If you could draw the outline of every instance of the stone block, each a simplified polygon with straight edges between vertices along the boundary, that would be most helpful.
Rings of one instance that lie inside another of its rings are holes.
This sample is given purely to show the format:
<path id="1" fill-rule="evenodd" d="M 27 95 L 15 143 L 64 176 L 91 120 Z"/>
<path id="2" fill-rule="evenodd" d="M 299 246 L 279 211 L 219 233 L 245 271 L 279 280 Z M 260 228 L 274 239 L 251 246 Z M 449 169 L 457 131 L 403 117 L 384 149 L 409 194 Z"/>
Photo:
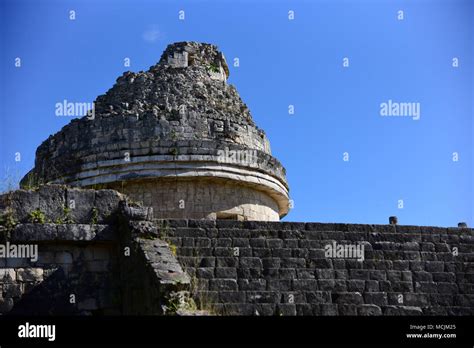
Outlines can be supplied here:
<path id="1" fill-rule="evenodd" d="M 311 305 L 310 304 L 298 303 L 294 306 L 296 306 L 296 315 L 301 316 L 312 316 L 313 314 L 313 309 Z"/>
<path id="2" fill-rule="evenodd" d="M 369 270 L 357 269 L 351 269 L 349 272 L 351 279 L 368 280 L 369 280 L 370 274 L 371 274 Z"/>
<path id="3" fill-rule="evenodd" d="M 357 312 L 358 306 L 353 304 L 339 304 L 338 307 L 338 314 L 342 316 L 356 316 L 358 312 L 358 310 Z"/>
<path id="4" fill-rule="evenodd" d="M 266 239 L 264 238 L 253 238 L 249 239 L 249 245 L 254 248 L 264 248 L 266 244 Z"/>
<path id="5" fill-rule="evenodd" d="M 69 215 L 74 223 L 78 223 L 87 224 L 91 222 L 90 210 L 94 205 L 95 194 L 94 190 L 88 190 L 72 188 L 66 188 L 66 207 L 70 209 Z"/>
<path id="6" fill-rule="evenodd" d="M 383 308 L 383 313 L 384 315 L 393 316 L 397 316 L 404 315 L 413 316 L 422 315 L 423 313 L 422 309 L 418 307 L 406 306 L 387 306 Z"/>
<path id="7" fill-rule="evenodd" d="M 211 247 L 211 239 L 207 238 L 199 238 L 195 239 L 195 246 L 198 247 L 207 248 Z M 183 241 L 184 243 L 184 238 Z"/>
<path id="8" fill-rule="evenodd" d="M 252 248 L 252 256 L 260 258 L 267 258 L 271 257 L 271 250 L 267 248 Z"/>
<path id="9" fill-rule="evenodd" d="M 291 258 L 284 258 L 280 259 L 282 269 L 283 268 L 302 268 L 306 266 L 306 260 L 302 258 L 293 258 L 289 257 Z"/>
<path id="10" fill-rule="evenodd" d="M 219 292 L 217 291 L 198 291 L 194 297 L 195 300 L 197 305 L 201 308 L 205 308 L 209 306 L 212 306 L 212 304 L 217 303 L 219 299 Z"/>
<path id="11" fill-rule="evenodd" d="M 288 303 L 293 304 L 302 303 L 306 303 L 307 301 L 306 302 L 305 292 L 295 291 L 291 291 L 287 292 L 282 292 L 280 298 L 280 303 Z"/>
<path id="12" fill-rule="evenodd" d="M 264 279 L 238 279 L 238 288 L 242 291 L 262 291 L 267 289 L 267 281 Z M 273 290 L 270 284 L 268 290 Z M 279 288 L 275 289 L 279 291 Z"/>
<path id="13" fill-rule="evenodd" d="M 380 307 L 372 304 L 364 304 L 366 305 L 362 305 L 357 308 L 357 314 L 361 316 L 377 316 L 382 315 L 382 311 Z"/>
<path id="14" fill-rule="evenodd" d="M 182 246 L 185 247 L 194 247 L 195 245 L 195 239 L 191 237 L 183 237 L 182 240 Z"/>
<path id="15" fill-rule="evenodd" d="M 14 219 L 22 223 L 28 223 L 30 219 L 29 218 L 29 213 L 39 208 L 39 193 L 36 191 L 16 190 L 10 195 L 6 194 L 4 195 L 0 195 L 0 213 L 10 207 L 12 211 Z"/>
<path id="16" fill-rule="evenodd" d="M 391 283 L 392 289 L 392 291 L 399 292 L 412 292 L 414 291 L 414 287 L 412 282 L 410 281 L 396 281 Z"/>
<path id="17" fill-rule="evenodd" d="M 288 279 L 271 279 L 267 281 L 268 286 L 268 290 L 275 291 L 290 291 L 292 288 L 292 280 Z"/>
<path id="18" fill-rule="evenodd" d="M 233 247 L 237 247 L 241 248 L 244 247 L 246 248 L 250 246 L 248 238 L 233 238 L 232 241 L 232 245 Z"/>
<path id="19" fill-rule="evenodd" d="M 16 270 L 16 277 L 18 281 L 25 282 L 31 282 L 42 281 L 43 279 L 43 269 L 41 268 L 20 268 Z"/>
<path id="20" fill-rule="evenodd" d="M 282 268 L 278 269 L 278 275 L 280 279 L 295 279 L 296 277 L 296 269 L 290 268 Z"/>
<path id="21" fill-rule="evenodd" d="M 123 200 L 123 196 L 119 193 L 117 191 L 104 189 L 106 190 L 99 190 L 95 191 L 95 201 L 94 205 L 97 210 L 97 222 L 101 224 L 109 222 L 113 215 L 113 214 L 117 212 L 119 207 L 119 202 Z"/>
<path id="22" fill-rule="evenodd" d="M 17 225 L 11 232 L 11 242 L 22 242 L 45 241 L 49 241 L 57 239 L 57 225 L 47 223 L 45 224 L 26 223 Z"/>
<path id="23" fill-rule="evenodd" d="M 373 292 L 371 293 L 364 293 L 363 298 L 364 296 L 364 302 L 367 304 L 372 304 L 376 305 L 380 307 L 382 306 L 386 306 L 388 303 L 388 298 L 387 293 L 383 292 Z"/>
<path id="24" fill-rule="evenodd" d="M 425 268 L 427 272 L 443 272 L 444 270 L 444 263 L 442 262 L 429 261 L 425 262 Z"/>
<path id="25" fill-rule="evenodd" d="M 293 288 L 293 290 L 304 291 L 310 291 L 319 290 L 318 283 L 318 281 L 314 279 L 294 279 L 292 284 Z"/>
<path id="26" fill-rule="evenodd" d="M 262 261 L 262 266 L 265 268 L 279 268 L 281 263 L 281 260 L 278 258 L 263 258 Z"/>
<path id="27" fill-rule="evenodd" d="M 411 293 L 408 293 L 404 294 L 404 304 L 409 306 L 424 307 L 429 306 L 430 302 L 430 296 L 427 294 Z"/>
<path id="28" fill-rule="evenodd" d="M 318 280 L 318 286 L 320 290 L 326 291 L 331 291 L 335 289 L 335 281 L 333 280 L 329 280 Z M 344 284 L 345 286 L 345 282 L 344 280 Z"/>
<path id="29" fill-rule="evenodd" d="M 363 302 L 363 298 L 360 292 L 342 292 L 340 293 L 332 293 L 332 298 L 334 303 L 341 304 L 362 304 Z"/>
<path id="30" fill-rule="evenodd" d="M 296 316 L 296 308 L 295 304 L 280 304 L 282 303 L 278 304 L 276 308 L 276 312 L 281 316 Z"/>
<path id="31" fill-rule="evenodd" d="M 246 296 L 245 292 L 231 291 L 220 291 L 218 294 L 219 302 L 226 304 L 229 303 L 246 303 Z"/>
<path id="32" fill-rule="evenodd" d="M 88 224 L 64 224 L 62 225 L 57 225 L 57 239 L 61 240 L 80 241 L 89 241 L 94 239 L 95 235 L 91 229 L 91 226 Z"/>
<path id="33" fill-rule="evenodd" d="M 216 267 L 237 267 L 239 263 L 239 258 L 237 257 L 216 257 Z"/>
<path id="34" fill-rule="evenodd" d="M 441 306 L 446 307 L 453 306 L 454 302 L 454 298 L 458 295 L 440 294 L 427 294 L 425 295 L 429 295 L 429 305 L 432 306 Z"/>
<path id="35" fill-rule="evenodd" d="M 332 260 L 328 259 L 312 259 L 310 260 L 309 261 L 309 267 L 322 269 L 326 268 L 333 269 L 332 264 Z"/>
<path id="36" fill-rule="evenodd" d="M 307 292 L 306 293 L 306 298 L 307 302 L 311 304 L 330 303 L 331 301 L 331 293 L 328 291 L 309 291 Z"/>
<path id="37" fill-rule="evenodd" d="M 224 267 L 222 268 L 216 268 L 215 270 L 215 274 L 216 278 L 237 278 L 237 273 L 236 268 L 230 267 Z"/>
<path id="38" fill-rule="evenodd" d="M 237 304 L 231 303 L 226 303 L 228 304 L 224 304 L 223 313 L 225 315 L 242 315 L 246 316 L 255 315 L 255 308 L 252 304 L 242 303 Z"/>
<path id="39" fill-rule="evenodd" d="M 335 279 L 335 274 L 334 270 L 330 269 L 316 269 L 315 271 L 315 275 L 317 279 Z"/>
<path id="40" fill-rule="evenodd" d="M 278 303 L 280 299 L 280 294 L 279 292 L 271 291 L 247 291 L 247 302 L 250 303 Z"/>
<path id="41" fill-rule="evenodd" d="M 292 249 L 292 257 L 296 258 L 300 258 L 307 259 L 309 256 L 309 250 L 305 248 L 300 248 L 296 247 Z"/>
<path id="42" fill-rule="evenodd" d="M 454 304 L 457 306 L 463 307 L 467 307 L 474 308 L 474 294 L 463 294 L 461 295 L 455 295 L 454 300 Z"/>
<path id="43" fill-rule="evenodd" d="M 315 275 L 312 269 L 302 268 L 300 269 L 296 269 L 296 275 L 298 279 L 315 279 Z"/>
<path id="44" fill-rule="evenodd" d="M 217 257 L 230 257 L 234 256 L 234 249 L 230 247 L 216 247 L 215 249 L 214 247 L 214 251 L 213 255 Z"/>
<path id="45" fill-rule="evenodd" d="M 360 292 L 362 293 L 365 289 L 365 281 L 363 280 L 348 280 L 346 284 L 347 284 L 347 290 L 350 292 Z"/>
<path id="46" fill-rule="evenodd" d="M 314 313 L 315 315 L 328 316 L 337 316 L 338 314 L 338 305 L 334 304 L 320 304 L 314 309 Z"/>
<path id="47" fill-rule="evenodd" d="M 453 283 L 439 282 L 437 284 L 438 290 L 440 294 L 457 294 L 459 291 L 457 284 Z"/>
<path id="48" fill-rule="evenodd" d="M 16 273 L 14 268 L 0 268 L 0 283 L 8 283 L 16 281 Z"/>
<path id="49" fill-rule="evenodd" d="M 273 257 L 286 258 L 287 258 L 291 257 L 292 253 L 292 249 L 288 248 L 276 248 L 278 249 L 272 248 L 271 251 Z"/>
<path id="50" fill-rule="evenodd" d="M 259 268 L 245 268 L 239 267 L 241 268 L 237 268 L 237 276 L 238 278 L 249 279 L 254 279 L 261 278 L 263 273 L 265 273 L 261 271 L 263 270 Z"/>
<path id="51" fill-rule="evenodd" d="M 267 239 L 266 242 L 266 246 L 269 248 L 278 249 L 283 247 L 283 240 L 281 239 Z"/>
<path id="52" fill-rule="evenodd" d="M 267 303 L 258 303 L 254 305 L 255 312 L 254 310 L 254 315 L 261 316 L 267 316 L 274 315 L 275 313 L 276 308 L 275 304 Z"/>
<path id="53" fill-rule="evenodd" d="M 368 292 L 379 292 L 380 290 L 379 284 L 378 281 L 374 280 L 368 280 L 366 281 L 365 282 L 365 291 Z"/>
<path id="54" fill-rule="evenodd" d="M 386 271 L 378 270 L 371 270 L 369 273 L 369 279 L 372 280 L 376 280 L 378 281 L 383 280 L 387 280 L 387 273 Z"/>
<path id="55" fill-rule="evenodd" d="M 247 268 L 261 268 L 263 267 L 262 262 L 260 258 L 252 257 L 241 257 L 239 263 L 240 267 Z"/>
<path id="56" fill-rule="evenodd" d="M 437 284 L 432 282 L 426 282 L 419 281 L 415 282 L 414 289 L 416 292 L 425 293 L 438 293 L 439 291 Z"/>
<path id="57" fill-rule="evenodd" d="M 223 291 L 227 290 L 231 290 L 236 291 L 238 288 L 237 281 L 234 279 L 211 279 L 209 283 L 210 290 Z"/>
<path id="58" fill-rule="evenodd" d="M 200 259 L 199 266 L 200 267 L 215 267 L 216 265 L 216 258 L 214 257 L 203 257 Z"/>
<path id="59" fill-rule="evenodd" d="M 431 273 L 433 281 L 436 282 L 454 283 L 456 282 L 456 278 L 455 273 L 449 272 L 443 272 L 437 273 L 439 272 L 434 272 L 432 273 Z"/>

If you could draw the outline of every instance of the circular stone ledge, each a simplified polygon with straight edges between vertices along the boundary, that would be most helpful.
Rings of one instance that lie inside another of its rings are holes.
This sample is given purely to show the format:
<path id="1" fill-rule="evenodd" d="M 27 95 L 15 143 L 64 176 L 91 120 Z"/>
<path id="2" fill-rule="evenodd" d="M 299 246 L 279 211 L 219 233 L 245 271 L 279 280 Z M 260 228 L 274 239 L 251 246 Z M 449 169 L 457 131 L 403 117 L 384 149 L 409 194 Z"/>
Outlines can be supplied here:
<path id="1" fill-rule="evenodd" d="M 275 201 L 278 207 L 278 213 L 281 218 L 288 213 L 288 189 L 281 180 L 269 174 L 259 170 L 237 165 L 203 160 L 202 156 L 186 156 L 186 160 L 175 160 L 171 162 L 167 156 L 145 156 L 141 157 L 135 157 L 128 162 L 117 160 L 103 161 L 98 163 L 94 166 L 90 163 L 84 165 L 88 170 L 53 181 L 53 183 L 61 183 L 66 182 L 71 186 L 92 187 L 96 185 L 107 185 L 129 181 L 146 180 L 174 179 L 179 180 L 197 178 L 223 179 L 228 182 L 233 182 L 265 193 Z"/>

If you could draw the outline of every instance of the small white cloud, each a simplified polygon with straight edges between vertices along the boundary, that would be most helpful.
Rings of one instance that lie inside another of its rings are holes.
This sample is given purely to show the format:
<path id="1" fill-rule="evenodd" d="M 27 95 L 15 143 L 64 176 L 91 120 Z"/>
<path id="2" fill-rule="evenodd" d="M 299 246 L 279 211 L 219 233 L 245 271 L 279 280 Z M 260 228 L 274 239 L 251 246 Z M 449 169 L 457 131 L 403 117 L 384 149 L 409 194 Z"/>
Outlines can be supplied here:
<path id="1" fill-rule="evenodd" d="M 144 32 L 142 36 L 145 41 L 150 42 L 152 43 L 157 41 L 163 37 L 162 33 L 155 24 L 152 26 L 151 26 Z"/>

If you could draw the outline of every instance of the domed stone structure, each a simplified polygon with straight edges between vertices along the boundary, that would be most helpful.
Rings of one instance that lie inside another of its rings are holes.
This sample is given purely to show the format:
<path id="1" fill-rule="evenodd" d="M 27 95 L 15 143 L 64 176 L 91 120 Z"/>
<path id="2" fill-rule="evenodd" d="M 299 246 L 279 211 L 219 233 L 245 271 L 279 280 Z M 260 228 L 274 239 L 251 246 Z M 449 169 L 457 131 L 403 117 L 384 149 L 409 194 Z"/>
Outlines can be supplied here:
<path id="1" fill-rule="evenodd" d="M 249 110 L 240 98 L 235 88 L 227 83 L 229 70 L 224 57 L 214 45 L 191 42 L 180 42 L 168 46 L 158 63 L 145 72 L 125 72 L 106 94 L 98 97 L 91 112 L 79 119 L 74 119 L 59 132 L 51 136 L 38 147 L 36 154 L 35 167 L 22 179 L 23 188 L 32 182 L 47 183 L 60 183 L 76 186 L 115 189 L 146 205 L 153 206 L 155 218 L 224 219 L 253 220 L 278 220 L 288 213 L 288 187 L 283 166 L 271 154 L 269 143 L 263 131 L 254 124 Z"/>

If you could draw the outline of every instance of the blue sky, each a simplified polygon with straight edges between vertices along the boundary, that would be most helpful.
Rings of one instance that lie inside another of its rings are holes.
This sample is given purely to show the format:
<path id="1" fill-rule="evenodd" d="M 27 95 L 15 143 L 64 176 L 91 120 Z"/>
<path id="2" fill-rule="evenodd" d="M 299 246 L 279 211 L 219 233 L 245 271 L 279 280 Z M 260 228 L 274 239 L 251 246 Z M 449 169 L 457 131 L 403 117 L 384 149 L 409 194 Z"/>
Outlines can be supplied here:
<path id="1" fill-rule="evenodd" d="M 92 102 L 97 96 L 106 92 L 123 72 L 146 70 L 158 61 L 167 44 L 178 41 L 197 41 L 217 44 L 231 65 L 229 82 L 235 85 L 259 127 L 265 130 L 270 140 L 273 153 L 286 167 L 294 208 L 284 220 L 365 223 L 387 223 L 389 215 L 397 215 L 401 224 L 456 226 L 460 220 L 474 226 L 473 179 L 473 62 L 474 2 L 457 0 L 433 1 L 145 1 L 46 1 L 3 0 L 0 5 L 0 176 L 3 188 L 22 177 L 33 166 L 36 147 L 51 134 L 60 130 L 71 119 L 55 116 L 55 104 L 63 100 Z M 381 117 L 379 104 L 389 101 L 420 104 L 420 120 L 409 117 Z M 231 66 L 234 57 L 239 57 L 240 67 Z M 69 10 L 76 11 L 76 20 L 69 20 Z M 124 67 L 124 58 L 131 58 L 131 68 Z M 178 19 L 179 10 L 185 10 L 185 21 Z M 288 114 L 288 105 L 294 105 L 295 115 Z M 343 57 L 349 58 L 349 67 L 343 67 Z M 16 57 L 21 57 L 21 67 L 15 67 Z M 294 21 L 287 18 L 290 10 L 294 11 Z M 403 21 L 397 18 L 399 9 L 403 11 Z M 15 161 L 16 152 L 21 153 L 21 161 Z M 453 67 L 453 58 L 458 58 L 458 67 Z M 349 160 L 343 161 L 343 153 L 348 152 Z M 453 161 L 453 153 L 458 153 L 458 161 Z"/>

